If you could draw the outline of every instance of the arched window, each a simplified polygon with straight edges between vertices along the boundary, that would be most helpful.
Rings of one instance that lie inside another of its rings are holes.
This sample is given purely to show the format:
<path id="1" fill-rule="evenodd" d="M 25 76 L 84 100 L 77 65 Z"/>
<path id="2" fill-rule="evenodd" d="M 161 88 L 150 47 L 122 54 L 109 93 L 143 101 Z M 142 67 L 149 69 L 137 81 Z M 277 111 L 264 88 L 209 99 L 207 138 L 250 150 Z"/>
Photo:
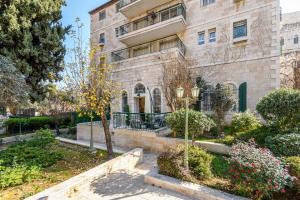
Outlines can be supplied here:
<path id="1" fill-rule="evenodd" d="M 229 83 L 227 84 L 226 84 L 232 92 L 236 101 L 235 105 L 233 106 L 232 111 L 235 112 L 238 110 L 238 90 L 235 84 Z"/>
<path id="2" fill-rule="evenodd" d="M 126 91 L 123 91 L 122 96 L 122 112 L 128 112 L 128 95 Z"/>
<path id="3" fill-rule="evenodd" d="M 294 38 L 294 44 L 298 44 L 299 43 L 299 39 L 298 35 L 295 35 Z"/>
<path id="4" fill-rule="evenodd" d="M 214 89 L 214 87 L 210 85 L 207 85 L 207 86 L 203 93 L 203 109 L 201 109 L 205 112 L 209 112 L 212 111 L 212 106 L 211 97 L 213 93 Z"/>
<path id="5" fill-rule="evenodd" d="M 140 95 L 141 94 L 145 94 L 146 90 L 144 85 L 140 83 L 138 83 L 135 87 L 135 91 L 134 89 L 135 93 L 136 94 Z"/>
<path id="6" fill-rule="evenodd" d="M 161 93 L 159 89 L 157 87 L 155 90 L 154 88 L 153 95 L 153 99 L 154 113 L 161 113 Z"/>

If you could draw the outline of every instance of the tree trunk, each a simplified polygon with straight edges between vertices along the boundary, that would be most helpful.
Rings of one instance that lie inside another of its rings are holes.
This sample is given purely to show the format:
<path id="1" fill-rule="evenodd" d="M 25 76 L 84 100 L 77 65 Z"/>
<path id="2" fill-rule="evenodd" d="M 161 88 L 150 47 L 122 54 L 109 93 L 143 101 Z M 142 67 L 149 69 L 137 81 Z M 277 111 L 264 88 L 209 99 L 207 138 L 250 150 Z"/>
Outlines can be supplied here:
<path id="1" fill-rule="evenodd" d="M 113 152 L 112 141 L 111 136 L 107 122 L 106 114 L 104 112 L 101 117 L 102 123 L 104 130 L 106 142 L 107 150 L 108 154 L 108 158 L 111 159 L 113 158 Z"/>
<path id="2" fill-rule="evenodd" d="M 90 130 L 90 150 L 93 151 L 94 151 L 94 141 L 93 126 L 93 118 L 91 115 L 90 121 L 91 125 Z"/>

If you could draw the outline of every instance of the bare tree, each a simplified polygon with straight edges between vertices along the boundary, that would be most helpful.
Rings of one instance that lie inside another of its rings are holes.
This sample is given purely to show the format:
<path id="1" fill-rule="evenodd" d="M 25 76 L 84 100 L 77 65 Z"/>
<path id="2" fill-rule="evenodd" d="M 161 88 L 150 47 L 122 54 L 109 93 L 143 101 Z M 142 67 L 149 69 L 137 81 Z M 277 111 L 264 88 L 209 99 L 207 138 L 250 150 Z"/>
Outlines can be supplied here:
<path id="1" fill-rule="evenodd" d="M 298 52 L 292 52 L 294 53 L 289 53 L 281 57 L 281 69 L 280 73 L 281 79 L 281 87 L 285 87 L 289 88 L 300 89 L 300 53 Z"/>
<path id="2" fill-rule="evenodd" d="M 188 66 L 188 61 L 184 59 L 172 58 L 167 58 L 169 56 L 164 57 L 162 56 L 163 61 L 164 59 L 163 66 L 162 75 L 159 81 L 164 94 L 168 106 L 173 113 L 175 111 L 182 106 L 182 102 L 178 100 L 177 96 L 176 95 L 176 89 L 181 86 L 185 89 L 185 95 L 190 95 L 191 88 L 193 87 L 193 84 L 191 72 Z"/>

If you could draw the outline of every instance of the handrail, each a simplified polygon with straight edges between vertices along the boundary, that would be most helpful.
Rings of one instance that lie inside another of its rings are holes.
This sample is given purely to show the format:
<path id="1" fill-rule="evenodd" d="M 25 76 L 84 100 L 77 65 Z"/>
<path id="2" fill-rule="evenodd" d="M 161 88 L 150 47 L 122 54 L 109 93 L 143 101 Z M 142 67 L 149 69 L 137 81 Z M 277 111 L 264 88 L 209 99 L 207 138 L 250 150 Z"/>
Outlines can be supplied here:
<path id="1" fill-rule="evenodd" d="M 138 19 L 134 21 L 128 23 L 121 26 L 116 29 L 118 32 L 118 36 L 121 36 L 131 32 L 162 22 L 179 16 L 183 16 L 185 20 L 186 18 L 186 9 L 184 3 L 180 3 L 175 5 L 157 12 L 154 12 L 144 17 Z"/>
<path id="2" fill-rule="evenodd" d="M 157 40 L 156 40 L 138 45 L 118 50 L 111 53 L 111 62 L 115 62 L 131 58 L 140 56 L 140 55 L 136 55 L 135 56 L 134 51 L 140 47 L 148 47 L 147 52 L 144 52 L 143 56 L 144 55 L 162 51 L 174 48 L 178 48 L 183 55 L 185 55 L 186 49 L 185 45 L 184 44 L 177 35 L 172 35 L 174 36 L 170 36 Z M 171 41 L 170 45 L 171 46 L 163 47 L 162 43 L 167 41 Z"/>

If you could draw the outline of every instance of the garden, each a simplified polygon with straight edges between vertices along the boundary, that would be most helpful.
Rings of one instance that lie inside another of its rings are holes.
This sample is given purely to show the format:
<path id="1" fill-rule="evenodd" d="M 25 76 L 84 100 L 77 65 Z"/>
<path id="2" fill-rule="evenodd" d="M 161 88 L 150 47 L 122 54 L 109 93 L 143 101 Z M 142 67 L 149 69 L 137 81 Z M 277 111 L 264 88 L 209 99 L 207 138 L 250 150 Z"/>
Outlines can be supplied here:
<path id="1" fill-rule="evenodd" d="M 32 139 L 28 141 L 23 141 L 9 146 L 6 150 L 0 151 L 0 199 L 12 200 L 25 198 L 33 195 L 90 169 L 108 160 L 106 151 L 98 151 L 95 153 L 91 153 L 88 149 L 74 145 L 67 144 L 56 141 L 51 131 L 46 129 L 43 130 L 38 130 Z"/>
<path id="2" fill-rule="evenodd" d="M 253 113 L 249 111 L 234 114 L 230 123 L 226 125 L 225 115 L 219 114 L 221 109 L 217 109 L 219 113 L 210 116 L 200 112 L 192 110 L 188 110 L 188 117 L 189 121 L 188 125 L 189 137 L 193 142 L 188 151 L 189 171 L 184 166 L 184 147 L 180 146 L 160 155 L 158 159 L 159 171 L 161 174 L 196 183 L 202 184 L 231 193 L 254 199 L 289 199 L 294 200 L 299 199 L 300 195 L 300 90 L 281 89 L 272 92 L 261 99 L 257 105 L 257 113 Z M 169 115 L 166 120 L 168 126 L 172 129 L 173 133 L 170 137 L 184 138 L 185 109 L 181 109 Z M 198 140 L 222 143 L 232 146 L 229 156 L 219 155 L 210 153 L 194 145 Z M 222 104 L 214 105 L 219 108 L 230 104 Z"/>

